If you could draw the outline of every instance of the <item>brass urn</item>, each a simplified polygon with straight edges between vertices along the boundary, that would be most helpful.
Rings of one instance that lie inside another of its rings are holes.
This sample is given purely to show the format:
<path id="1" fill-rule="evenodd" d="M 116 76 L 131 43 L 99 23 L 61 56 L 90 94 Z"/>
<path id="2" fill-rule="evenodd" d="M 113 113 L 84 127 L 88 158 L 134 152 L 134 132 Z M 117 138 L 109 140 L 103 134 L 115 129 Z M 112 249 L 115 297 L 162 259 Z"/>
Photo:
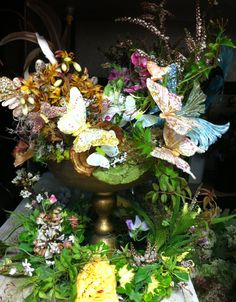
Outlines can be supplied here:
<path id="1" fill-rule="evenodd" d="M 78 169 L 76 160 L 72 160 L 62 161 L 61 163 L 51 162 L 49 164 L 49 169 L 57 179 L 58 179 L 64 184 L 69 187 L 77 187 L 85 191 L 93 192 L 92 200 L 93 204 L 93 208 L 96 213 L 98 217 L 94 224 L 93 233 L 91 239 L 91 243 L 95 243 L 99 241 L 103 241 L 109 246 L 111 250 L 116 248 L 116 238 L 113 225 L 110 216 L 113 210 L 116 205 L 116 192 L 118 191 L 127 189 L 141 183 L 146 177 L 144 176 L 133 182 L 125 184 L 113 185 L 103 182 L 91 175 L 89 176 L 90 171 L 86 174 L 88 175 L 80 174 L 80 169 Z M 95 169 L 89 165 L 87 169 Z"/>

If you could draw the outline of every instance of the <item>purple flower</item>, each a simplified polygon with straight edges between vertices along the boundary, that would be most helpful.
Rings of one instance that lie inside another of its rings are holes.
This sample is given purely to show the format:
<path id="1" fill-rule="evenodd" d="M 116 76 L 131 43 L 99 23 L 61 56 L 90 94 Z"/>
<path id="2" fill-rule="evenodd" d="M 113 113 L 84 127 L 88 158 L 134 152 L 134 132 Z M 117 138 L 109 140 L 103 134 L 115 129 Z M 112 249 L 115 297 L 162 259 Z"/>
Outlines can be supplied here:
<path id="1" fill-rule="evenodd" d="M 139 217 L 139 216 L 136 215 L 134 223 L 133 222 L 131 219 L 126 220 L 126 224 L 129 230 L 129 234 L 131 238 L 136 239 L 137 239 L 137 236 L 140 231 L 148 231 L 149 229 L 145 221 L 141 221 Z"/>
<path id="2" fill-rule="evenodd" d="M 204 237 L 203 237 L 197 240 L 196 244 L 197 242 L 197 246 L 198 245 L 201 247 L 205 247 L 210 244 L 209 238 L 206 236 Z"/>
<path id="3" fill-rule="evenodd" d="M 124 78 L 123 79 L 125 83 L 125 84 L 129 82 L 130 81 L 130 77 L 129 70 L 126 68 L 122 68 L 121 70 L 113 69 L 111 71 L 109 75 L 108 80 L 115 80 L 120 78 Z"/>
<path id="4" fill-rule="evenodd" d="M 34 268 L 32 268 L 30 263 L 29 263 L 27 259 L 25 259 L 22 263 L 22 264 L 24 271 L 24 275 L 31 276 L 32 276 L 32 274 L 34 270 Z"/>

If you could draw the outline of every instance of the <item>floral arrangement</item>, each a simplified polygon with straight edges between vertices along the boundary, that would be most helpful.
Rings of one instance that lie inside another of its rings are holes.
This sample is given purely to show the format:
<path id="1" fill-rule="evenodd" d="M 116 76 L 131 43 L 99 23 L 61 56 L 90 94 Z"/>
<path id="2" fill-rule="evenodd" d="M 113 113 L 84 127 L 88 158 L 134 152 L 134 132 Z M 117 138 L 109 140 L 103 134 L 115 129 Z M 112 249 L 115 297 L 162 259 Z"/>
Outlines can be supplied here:
<path id="1" fill-rule="evenodd" d="M 86 229 L 90 222 L 88 216 L 89 200 L 81 194 L 79 203 L 86 207 L 67 209 L 58 197 L 47 192 L 35 193 L 33 184 L 39 178 L 21 169 L 13 183 L 24 186 L 20 196 L 30 199 L 26 206 L 30 210 L 29 215 L 19 216 L 24 227 L 17 246 L 19 254 L 10 258 L 4 258 L 1 264 L 1 273 L 14 276 L 27 276 L 25 286 L 31 286 L 31 292 L 25 301 L 57 300 L 78 301 L 127 301 L 142 302 L 161 301 L 165 296 L 170 296 L 173 289 L 186 283 L 195 268 L 193 260 L 196 245 L 201 246 L 209 225 L 220 222 L 220 213 L 211 192 L 199 188 L 193 197 L 186 179 L 179 174 L 183 172 L 195 177 L 186 158 L 203 152 L 229 129 L 229 124 L 215 125 L 205 119 L 206 95 L 202 90 L 213 69 L 225 63 L 224 51 L 235 46 L 224 33 L 223 24 L 211 22 L 212 30 L 206 31 L 198 2 L 196 8 L 196 37 L 186 30 L 185 40 L 187 52 L 172 46 L 165 28 L 166 16 L 170 13 L 164 8 L 165 0 L 160 5 L 145 2 L 146 15 L 136 18 L 125 17 L 118 20 L 142 26 L 154 34 L 158 42 L 151 50 L 138 48 L 130 41 L 124 41 L 107 54 L 109 62 L 104 65 L 110 69 L 106 87 L 99 85 L 95 77 L 90 77 L 86 68 L 82 69 L 75 59 L 74 54 L 60 50 L 53 53 L 48 43 L 42 36 L 35 34 L 38 43 L 49 63 L 37 59 L 34 72 L 25 71 L 25 78 L 18 77 L 12 80 L 6 77 L 0 78 L 0 97 L 2 104 L 12 110 L 16 126 L 11 132 L 19 137 L 14 153 L 16 167 L 32 158 L 39 162 L 72 160 L 78 173 L 114 185 L 131 183 L 147 173 L 149 180 L 140 188 L 134 188 L 131 193 L 127 191 L 128 206 L 120 206 L 115 213 L 120 230 L 117 249 L 111 252 L 103 242 L 90 246 L 86 240 Z"/>
<path id="2" fill-rule="evenodd" d="M 202 19 L 199 6 L 197 6 L 196 17 L 196 39 L 186 30 L 186 44 L 189 54 L 183 54 L 178 48 L 171 49 L 170 38 L 166 34 L 164 28 L 165 17 L 160 18 L 160 30 L 154 25 L 154 21 L 150 22 L 144 18 L 121 18 L 120 21 L 128 21 L 144 27 L 156 35 L 159 41 L 159 49 L 154 49 L 148 53 L 131 45 L 123 49 L 127 57 L 131 56 L 127 67 L 117 62 L 105 64 L 112 68 L 105 88 L 96 83 L 96 77 L 89 78 L 87 69 L 82 70 L 79 64 L 74 61 L 74 54 L 58 50 L 54 55 L 45 39 L 36 33 L 37 41 L 49 64 L 37 59 L 34 72 L 26 72 L 24 78 L 10 79 L 3 76 L 0 81 L 0 97 L 3 106 L 8 106 L 12 111 L 17 126 L 11 131 L 20 138 L 14 150 L 15 166 L 21 165 L 27 160 L 33 157 L 36 161 L 45 162 L 52 160 L 59 162 L 71 158 L 76 164 L 79 174 L 92 175 L 105 182 L 116 184 L 120 182 L 128 183 L 137 179 L 152 167 L 158 165 L 160 159 L 168 162 L 194 177 L 188 162 L 182 158 L 205 152 L 229 127 L 229 123 L 222 125 L 213 125 L 204 118 L 206 95 L 202 92 L 201 85 L 215 67 L 224 63 L 221 51 L 223 46 L 233 47 L 232 42 L 225 35 L 221 24 L 215 37 L 206 34 L 206 28 Z M 152 10 L 158 8 L 153 4 Z"/>

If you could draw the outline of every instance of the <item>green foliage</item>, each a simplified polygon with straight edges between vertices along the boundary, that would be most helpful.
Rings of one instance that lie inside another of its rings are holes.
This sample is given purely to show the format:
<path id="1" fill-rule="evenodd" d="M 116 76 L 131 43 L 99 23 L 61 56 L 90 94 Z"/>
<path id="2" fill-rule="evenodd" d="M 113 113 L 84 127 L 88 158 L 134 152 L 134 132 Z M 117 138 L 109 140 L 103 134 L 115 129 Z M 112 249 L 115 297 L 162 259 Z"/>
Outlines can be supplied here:
<path id="1" fill-rule="evenodd" d="M 160 200 L 165 204 L 168 200 L 168 202 L 172 202 L 174 208 L 177 208 L 180 200 L 185 201 L 186 198 L 190 200 L 192 195 L 190 188 L 188 186 L 187 181 L 178 174 L 171 165 L 166 164 L 164 161 L 158 160 L 155 165 L 154 170 L 157 182 L 152 184 L 153 190 L 149 191 L 146 195 L 145 199 L 150 200 L 154 203 L 158 201 L 160 196 Z M 175 206 L 176 203 L 176 207 Z"/>
<path id="2" fill-rule="evenodd" d="M 178 265 L 178 261 L 176 257 L 160 257 L 158 262 L 154 264 L 147 264 L 144 266 L 139 267 L 134 265 L 130 266 L 130 256 L 131 255 L 127 254 L 127 258 L 118 258 L 113 260 L 113 262 L 116 266 L 116 270 L 118 271 L 118 285 L 117 292 L 121 294 L 130 301 L 139 302 L 144 301 L 148 302 L 157 301 L 161 301 L 165 297 L 171 295 L 171 284 L 174 282 L 187 282 L 189 277 L 187 270 Z M 133 275 L 127 283 L 123 284 L 122 278 L 119 274 L 119 270 L 126 265 L 126 270 Z"/>
<path id="3" fill-rule="evenodd" d="M 135 127 L 132 133 L 132 136 L 135 146 L 142 155 L 146 155 L 148 157 L 153 148 L 152 137 L 151 129 L 149 128 L 143 128 L 141 122 L 137 122 Z"/>
<path id="4" fill-rule="evenodd" d="M 152 188 L 145 196 L 145 203 L 134 205 L 136 211 L 143 218 L 150 228 L 148 238 L 152 243 L 156 245 L 159 251 L 165 251 L 165 254 L 169 256 L 174 256 L 188 250 L 191 246 L 192 242 L 196 240 L 195 236 L 189 232 L 190 227 L 197 224 L 200 212 L 200 208 L 187 202 L 192 200 L 192 194 L 186 180 L 178 175 L 172 167 L 160 160 L 156 165 L 155 170 L 156 180 L 152 184 Z M 148 216 L 145 212 L 147 208 L 153 208 L 155 214 L 152 213 Z"/>
<path id="5" fill-rule="evenodd" d="M 119 98 L 121 93 L 124 86 L 124 80 L 122 78 L 118 78 L 120 79 L 114 80 L 109 81 L 109 82 L 104 89 L 104 93 L 108 98 L 111 94 L 114 98 L 114 103 L 117 104 L 119 103 Z M 118 66 L 116 66 L 118 69 L 119 71 L 120 67 Z"/>

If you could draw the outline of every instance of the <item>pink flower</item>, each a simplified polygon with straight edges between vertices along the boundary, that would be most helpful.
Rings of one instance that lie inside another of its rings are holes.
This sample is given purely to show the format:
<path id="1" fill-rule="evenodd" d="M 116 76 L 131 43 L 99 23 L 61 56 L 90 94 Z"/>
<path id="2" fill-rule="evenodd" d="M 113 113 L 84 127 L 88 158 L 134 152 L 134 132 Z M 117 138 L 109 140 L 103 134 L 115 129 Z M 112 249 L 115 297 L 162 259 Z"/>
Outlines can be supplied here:
<path id="1" fill-rule="evenodd" d="M 134 52 L 131 56 L 131 61 L 135 67 L 136 66 L 138 67 L 145 68 L 146 70 L 147 63 L 147 59 L 137 52 Z"/>
<path id="2" fill-rule="evenodd" d="M 139 90 L 143 89 L 143 87 L 139 85 L 135 85 L 128 87 L 123 90 L 128 93 L 133 93 Z"/>
<path id="3" fill-rule="evenodd" d="M 53 193 L 49 198 L 50 203 L 53 204 L 58 201 L 57 200 L 57 199 L 55 195 Z"/>

